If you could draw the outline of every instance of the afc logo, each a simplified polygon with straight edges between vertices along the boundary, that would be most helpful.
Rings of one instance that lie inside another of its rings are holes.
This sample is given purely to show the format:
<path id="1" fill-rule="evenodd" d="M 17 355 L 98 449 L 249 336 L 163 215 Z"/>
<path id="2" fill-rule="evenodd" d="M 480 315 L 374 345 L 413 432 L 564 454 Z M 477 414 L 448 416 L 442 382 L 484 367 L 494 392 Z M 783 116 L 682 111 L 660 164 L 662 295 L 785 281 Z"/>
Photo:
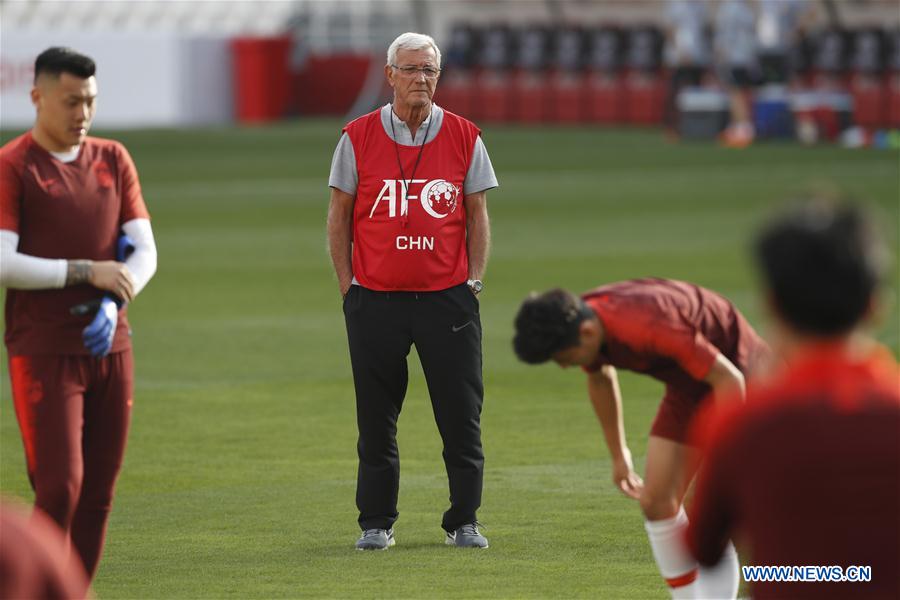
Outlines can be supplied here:
<path id="1" fill-rule="evenodd" d="M 458 206 L 460 190 L 457 186 L 443 179 L 426 180 L 422 179 L 402 180 L 384 179 L 384 184 L 375 201 L 368 217 L 372 218 L 381 203 L 386 201 L 389 218 L 407 215 L 409 208 L 407 203 L 411 200 L 418 200 L 426 213 L 436 219 L 442 219 L 452 214 Z M 411 185 L 423 184 L 418 195 L 407 193 Z"/>

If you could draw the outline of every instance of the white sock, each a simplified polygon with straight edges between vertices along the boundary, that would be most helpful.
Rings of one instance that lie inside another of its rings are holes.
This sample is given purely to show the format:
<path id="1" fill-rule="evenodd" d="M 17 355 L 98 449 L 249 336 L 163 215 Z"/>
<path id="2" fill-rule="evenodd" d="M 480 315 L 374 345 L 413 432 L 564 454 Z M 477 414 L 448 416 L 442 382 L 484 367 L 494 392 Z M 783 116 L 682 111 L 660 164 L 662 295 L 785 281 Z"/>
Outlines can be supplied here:
<path id="1" fill-rule="evenodd" d="M 697 589 L 698 564 L 686 547 L 684 538 L 688 523 L 687 516 L 682 506 L 676 516 L 669 519 L 650 521 L 646 521 L 645 525 L 653 554 L 660 572 L 667 583 L 673 599 L 691 599 L 696 597 Z"/>
<path id="2" fill-rule="evenodd" d="M 698 598 L 714 600 L 736 599 L 739 584 L 740 568 L 739 560 L 734 545 L 729 541 L 719 562 L 713 567 L 700 567 L 698 577 L 696 582 Z"/>

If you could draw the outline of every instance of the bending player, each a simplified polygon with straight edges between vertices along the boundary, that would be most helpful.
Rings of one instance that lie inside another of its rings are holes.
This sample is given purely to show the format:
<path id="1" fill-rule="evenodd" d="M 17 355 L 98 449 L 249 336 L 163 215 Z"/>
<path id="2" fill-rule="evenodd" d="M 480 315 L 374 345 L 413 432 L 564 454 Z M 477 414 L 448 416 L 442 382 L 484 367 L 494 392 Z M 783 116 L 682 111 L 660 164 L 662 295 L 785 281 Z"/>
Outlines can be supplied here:
<path id="1" fill-rule="evenodd" d="M 599 418 L 612 460 L 614 483 L 624 494 L 640 501 L 653 554 L 674 598 L 735 597 L 738 584 L 738 559 L 731 545 L 716 568 L 700 570 L 683 542 L 688 521 L 682 505 L 684 494 L 698 466 L 699 454 L 686 442 L 689 425 L 702 400 L 712 392 L 718 398 L 744 396 L 746 376 L 764 364 L 770 350 L 735 307 L 722 296 L 693 284 L 663 279 L 639 279 L 604 285 L 580 297 L 559 288 L 525 299 L 516 317 L 514 347 L 519 358 L 528 364 L 538 364 L 552 360 L 562 367 L 581 366 L 588 375 L 588 395 Z M 651 429 L 648 445 L 645 483 L 635 472 L 624 434 L 621 396 L 616 373 L 617 367 L 645 374 L 666 383 L 666 391 Z"/>

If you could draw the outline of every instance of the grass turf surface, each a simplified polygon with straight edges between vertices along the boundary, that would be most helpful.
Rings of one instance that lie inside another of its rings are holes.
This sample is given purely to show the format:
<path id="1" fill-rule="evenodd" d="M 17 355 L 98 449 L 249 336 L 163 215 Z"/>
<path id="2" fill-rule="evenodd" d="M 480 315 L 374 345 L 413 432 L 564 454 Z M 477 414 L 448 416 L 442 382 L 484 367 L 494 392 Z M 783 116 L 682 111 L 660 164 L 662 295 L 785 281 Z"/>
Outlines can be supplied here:
<path id="1" fill-rule="evenodd" d="M 761 329 L 765 328 L 746 250 L 756 224 L 794 193 L 810 189 L 843 190 L 877 208 L 896 257 L 899 171 L 896 153 L 771 144 L 730 152 L 705 144 L 669 145 L 654 131 L 489 127 L 484 136 L 502 187 L 488 194 L 495 243 L 482 300 L 486 397 L 483 418 L 486 469 L 482 519 L 492 547 L 484 552 L 444 548 L 439 523 L 448 498 L 439 440 L 417 359 L 411 352 L 411 381 L 399 428 L 402 467 L 397 546 L 386 553 L 355 553 L 355 423 L 353 393 L 340 302 L 326 249 L 327 172 L 339 129 L 338 122 L 310 122 L 273 128 L 113 133 L 129 147 L 139 168 L 160 251 L 159 272 L 130 310 L 138 370 L 130 441 L 95 590 L 100 598 L 313 597 L 664 597 L 666 593 L 652 559 L 637 505 L 611 489 L 607 454 L 579 373 L 518 365 L 510 349 L 513 312 L 528 291 L 560 285 L 579 291 L 616 279 L 653 275 L 690 280 L 723 292 Z M 31 501 L 4 360 L 0 409 L 0 491 Z M 663 388 L 651 380 L 622 373 L 626 428 L 637 463 L 642 464 L 648 430 Z M 897 352 L 898 319 L 895 305 L 889 309 L 880 337 Z"/>

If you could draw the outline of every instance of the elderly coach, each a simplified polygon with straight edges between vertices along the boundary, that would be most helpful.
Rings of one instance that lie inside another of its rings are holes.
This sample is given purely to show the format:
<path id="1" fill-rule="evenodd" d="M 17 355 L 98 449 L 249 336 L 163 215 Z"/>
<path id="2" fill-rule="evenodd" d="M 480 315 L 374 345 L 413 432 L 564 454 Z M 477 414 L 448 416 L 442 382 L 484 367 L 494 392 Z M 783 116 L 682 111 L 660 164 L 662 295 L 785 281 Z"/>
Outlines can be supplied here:
<path id="1" fill-rule="evenodd" d="M 347 124 L 334 154 L 329 181 L 331 193 L 327 227 L 330 251 L 342 295 L 356 395 L 359 463 L 356 498 L 362 535 L 356 543 L 357 550 L 383 550 L 394 545 L 393 525 L 398 517 L 399 460 L 396 426 L 408 384 L 407 354 L 414 343 L 423 368 L 435 417 L 443 442 L 443 455 L 449 480 L 450 506 L 441 520 L 448 546 L 487 548 L 489 542 L 478 532 L 476 512 L 481 502 L 484 463 L 480 431 L 480 416 L 483 400 L 481 328 L 477 295 L 482 290 L 490 237 L 485 191 L 499 185 L 476 125 L 435 105 L 432 100 L 440 74 L 441 52 L 430 35 L 403 33 L 388 48 L 385 76 L 394 93 L 392 102 Z"/>

